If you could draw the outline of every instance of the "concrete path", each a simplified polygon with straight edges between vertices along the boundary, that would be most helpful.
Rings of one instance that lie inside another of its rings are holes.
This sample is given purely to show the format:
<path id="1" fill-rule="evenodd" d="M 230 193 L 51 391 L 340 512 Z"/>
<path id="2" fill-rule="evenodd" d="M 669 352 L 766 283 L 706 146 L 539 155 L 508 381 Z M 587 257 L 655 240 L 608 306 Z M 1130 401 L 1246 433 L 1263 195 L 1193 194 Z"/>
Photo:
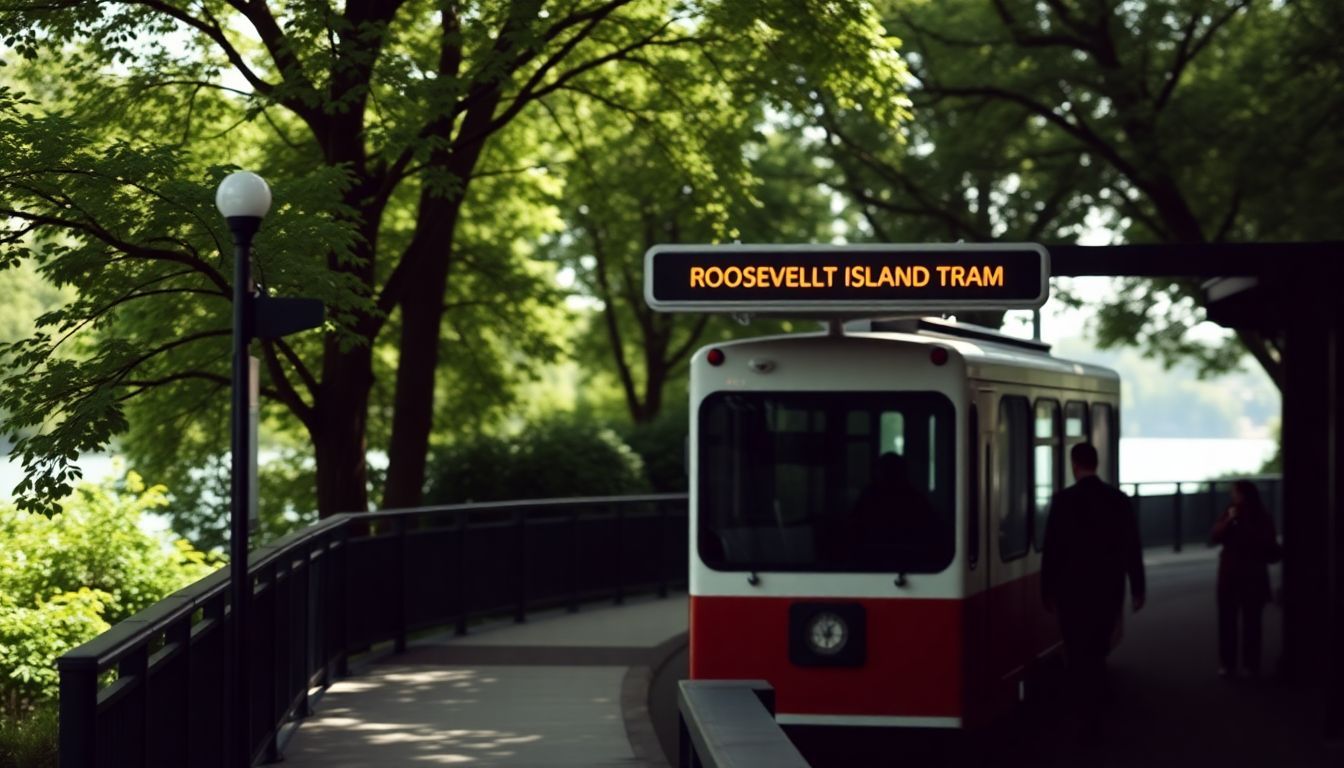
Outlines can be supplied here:
<path id="1" fill-rule="evenodd" d="M 686 598 L 682 596 L 547 616 L 477 630 L 467 637 L 442 636 L 416 642 L 403 655 L 387 655 L 331 687 L 285 748 L 285 762 L 298 768 L 362 766 L 544 766 L 665 768 L 669 765 L 652 727 L 656 721 L 668 752 L 675 752 L 675 680 L 685 676 Z M 1259 681 L 1218 679 L 1213 589 L 1217 551 L 1195 546 L 1180 554 L 1156 550 L 1145 553 L 1150 585 L 1148 607 L 1126 619 L 1126 639 L 1109 660 L 1113 699 L 1101 746 L 1083 748 L 1071 740 L 1072 719 L 1062 698 L 1023 710 L 1000 727 L 950 744 L 940 735 L 933 739 L 872 729 L 835 733 L 790 729 L 790 733 L 815 767 L 906 766 L 1185 768 L 1204 765 L 1321 768 L 1344 766 L 1344 755 L 1330 751 L 1320 738 L 1320 700 L 1268 677 Z M 1271 670 L 1279 654 L 1280 612 L 1271 605 L 1265 615 L 1264 667 Z"/>
<path id="2" fill-rule="evenodd" d="M 508 623 L 478 629 L 466 637 L 447 635 L 413 643 L 404 654 L 387 656 L 331 686 L 316 707 L 316 714 L 302 723 L 284 750 L 285 763 L 296 768 L 375 766 L 557 766 L 666 768 L 667 764 L 650 724 L 646 706 L 651 670 L 683 644 L 688 610 L 684 595 L 564 613 L 530 615 L 527 624 Z"/>

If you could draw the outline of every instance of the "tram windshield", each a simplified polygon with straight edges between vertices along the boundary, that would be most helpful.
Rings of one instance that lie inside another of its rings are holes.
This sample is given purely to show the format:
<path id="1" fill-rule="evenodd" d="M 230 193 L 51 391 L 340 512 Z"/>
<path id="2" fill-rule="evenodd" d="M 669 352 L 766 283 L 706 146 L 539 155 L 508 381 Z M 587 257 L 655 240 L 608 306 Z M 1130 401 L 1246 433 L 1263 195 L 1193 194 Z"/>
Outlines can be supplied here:
<path id="1" fill-rule="evenodd" d="M 949 398 L 934 392 L 719 392 L 706 397 L 699 412 L 698 549 L 704 563 L 716 570 L 938 572 L 950 564 L 955 546 L 955 412 Z"/>

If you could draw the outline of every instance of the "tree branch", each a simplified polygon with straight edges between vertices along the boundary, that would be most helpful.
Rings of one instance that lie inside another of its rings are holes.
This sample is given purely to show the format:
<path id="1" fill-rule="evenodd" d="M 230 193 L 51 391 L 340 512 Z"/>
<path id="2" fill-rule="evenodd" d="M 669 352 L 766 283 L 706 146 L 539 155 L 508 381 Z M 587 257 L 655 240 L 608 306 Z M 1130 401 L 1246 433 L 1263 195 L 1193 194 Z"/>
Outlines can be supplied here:
<path id="1" fill-rule="evenodd" d="M 128 258 L 178 263 L 202 274 L 219 288 L 221 293 L 231 294 L 231 285 L 210 265 L 197 257 L 166 250 L 141 246 L 122 240 L 93 222 L 79 222 L 46 215 L 0 207 L 0 214 L 11 217 L 86 234 L 108 245 Z"/>
<path id="2" fill-rule="evenodd" d="M 1003 0 L 992 0 L 996 13 L 1012 37 L 1014 43 L 1024 48 L 1043 47 L 1063 47 L 1095 54 L 1095 49 L 1088 41 L 1075 35 L 1063 34 L 1043 34 L 1035 35 L 1027 34 L 1021 27 L 1016 17 L 1012 15 Z"/>
<path id="3" fill-rule="evenodd" d="M 697 319 L 688 336 L 680 345 L 670 352 L 667 358 L 667 364 L 669 369 L 679 364 L 695 347 L 708 324 L 709 315 L 702 313 Z"/>
<path id="4" fill-rule="evenodd" d="M 274 340 L 268 339 L 263 339 L 261 344 L 264 359 L 269 373 L 276 386 L 274 393 L 274 399 L 287 406 L 304 425 L 311 430 L 315 426 L 312 421 L 314 407 L 303 401 L 299 394 L 294 388 L 284 371 L 276 351 Z"/>
<path id="5" fill-rule="evenodd" d="M 528 103 L 558 90 L 577 77 L 612 62 L 625 59 L 633 52 L 651 46 L 674 46 L 697 41 L 693 36 L 659 40 L 659 36 L 671 22 L 667 23 L 656 32 L 650 35 L 578 65 L 558 76 L 551 82 L 540 88 L 535 87 L 549 70 L 544 68 L 538 70 L 524 85 L 505 109 L 486 127 L 480 139 L 500 129 L 515 117 Z"/>
<path id="6" fill-rule="evenodd" d="M 1233 190 L 1232 200 L 1229 208 L 1211 241 L 1216 242 L 1223 242 L 1234 224 L 1243 200 L 1243 193 L 1242 188 L 1238 187 Z"/>
<path id="7" fill-rule="evenodd" d="M 1174 91 L 1185 68 L 1211 41 L 1216 32 L 1242 10 L 1250 5 L 1251 0 L 1242 0 L 1228 9 L 1226 13 L 1214 19 L 1199 38 L 1191 45 L 1192 36 L 1196 29 L 1200 14 L 1194 13 L 1185 30 L 1185 34 L 1177 48 L 1171 70 L 1167 76 L 1155 104 L 1155 110 L 1160 112 L 1168 102 Z"/>
<path id="8" fill-rule="evenodd" d="M 926 86 L 926 91 L 933 95 L 966 98 L 979 97 L 1018 104 L 1031 113 L 1039 116 L 1058 127 L 1103 157 L 1138 186 L 1145 185 L 1135 166 L 1118 153 L 1115 148 L 1085 125 L 1072 122 L 1046 105 L 1026 95 L 998 87 L 982 86 L 965 87 Z"/>
<path id="9" fill-rule="evenodd" d="M 276 347 L 294 369 L 313 398 L 318 396 L 320 386 L 315 376 L 299 356 L 290 344 L 283 339 L 275 339 L 274 343 Z"/>
<path id="10" fill-rule="evenodd" d="M 837 163 L 850 186 L 846 191 L 867 205 L 899 213 L 915 213 L 944 221 L 958 231 L 964 232 L 977 239 L 987 239 L 988 235 L 976 232 L 974 227 L 968 225 L 955 213 L 939 202 L 929 199 L 922 189 L 908 177 L 872 155 L 865 147 L 848 136 L 833 119 L 828 109 L 822 116 L 822 128 L 848 148 L 850 155 L 886 181 L 901 186 L 920 207 L 912 211 L 890 202 L 881 200 L 865 192 L 855 173 L 847 167 L 843 159 L 836 157 Z"/>
<path id="11" fill-rule="evenodd" d="M 179 8 L 160 0 L 128 0 L 134 4 L 140 5 L 181 22 L 203 33 L 217 45 L 235 69 L 260 93 L 272 97 L 277 86 L 264 80 L 250 68 L 240 53 L 231 43 L 217 21 L 212 18 L 208 21 L 196 17 Z"/>

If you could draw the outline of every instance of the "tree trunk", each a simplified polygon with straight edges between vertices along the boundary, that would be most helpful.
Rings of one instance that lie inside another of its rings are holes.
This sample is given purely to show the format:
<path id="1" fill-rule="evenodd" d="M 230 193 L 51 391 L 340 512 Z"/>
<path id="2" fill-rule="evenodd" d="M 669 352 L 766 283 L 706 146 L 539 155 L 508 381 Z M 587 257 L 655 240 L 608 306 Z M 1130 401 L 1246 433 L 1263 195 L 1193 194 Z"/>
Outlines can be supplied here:
<path id="1" fill-rule="evenodd" d="M 442 319 L 457 222 L 475 167 L 482 153 L 501 94 L 497 83 L 479 95 L 479 102 L 466 113 L 453 146 L 431 153 L 430 163 L 462 185 L 454 194 L 442 194 L 430 189 L 422 190 L 414 238 L 404 254 L 406 277 L 397 297 L 402 319 L 392 428 L 389 443 L 389 464 L 382 502 L 384 508 L 416 507 L 422 502 L 429 437 L 433 419 L 434 395 Z"/>
<path id="2" fill-rule="evenodd" d="M 395 391 L 395 408 L 388 452 L 389 464 L 382 507 L 387 508 L 415 507 L 421 503 L 424 484 L 429 435 L 432 428 L 435 380 L 439 356 L 440 334 L 450 256 L 450 251 L 445 247 L 437 258 L 430 258 L 416 274 L 416 279 L 408 281 L 401 306 L 401 329 Z"/>
<path id="3" fill-rule="evenodd" d="M 334 339 L 326 342 L 321 390 L 317 403 L 312 434 L 315 456 L 318 512 L 321 518 L 342 512 L 363 512 L 368 510 L 366 447 L 366 434 L 368 403 L 373 380 L 371 346 L 359 346 L 342 353 Z"/>

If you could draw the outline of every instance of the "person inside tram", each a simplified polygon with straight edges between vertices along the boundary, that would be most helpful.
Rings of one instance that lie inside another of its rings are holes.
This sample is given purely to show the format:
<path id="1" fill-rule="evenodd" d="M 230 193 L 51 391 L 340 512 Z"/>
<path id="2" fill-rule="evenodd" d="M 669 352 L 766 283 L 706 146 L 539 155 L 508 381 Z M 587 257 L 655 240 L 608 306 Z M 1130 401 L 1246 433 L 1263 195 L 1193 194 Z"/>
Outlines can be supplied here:
<path id="1" fill-rule="evenodd" d="M 913 485 L 909 477 L 907 460 L 894 452 L 884 452 L 876 461 L 871 482 L 861 493 L 854 506 L 849 532 L 852 552 L 862 566 L 897 570 L 916 569 L 928 549 L 937 527 L 936 515 L 926 495 Z"/>
<path id="2" fill-rule="evenodd" d="M 1272 518 L 1262 503 L 1257 487 L 1247 480 L 1237 480 L 1231 488 L 1231 504 L 1213 525 L 1210 543 L 1221 545 L 1216 591 L 1218 618 L 1220 677 L 1228 677 L 1236 673 L 1240 661 L 1243 674 L 1253 678 L 1258 677 L 1260 669 L 1262 612 L 1271 595 L 1267 565 L 1279 561 L 1281 554 Z M 1238 648 L 1238 619 L 1241 625 L 1241 642 Z"/>

